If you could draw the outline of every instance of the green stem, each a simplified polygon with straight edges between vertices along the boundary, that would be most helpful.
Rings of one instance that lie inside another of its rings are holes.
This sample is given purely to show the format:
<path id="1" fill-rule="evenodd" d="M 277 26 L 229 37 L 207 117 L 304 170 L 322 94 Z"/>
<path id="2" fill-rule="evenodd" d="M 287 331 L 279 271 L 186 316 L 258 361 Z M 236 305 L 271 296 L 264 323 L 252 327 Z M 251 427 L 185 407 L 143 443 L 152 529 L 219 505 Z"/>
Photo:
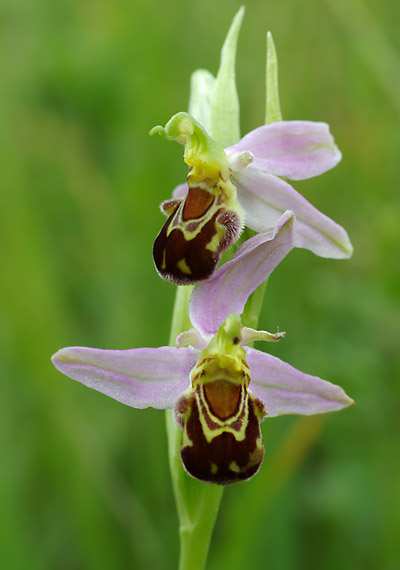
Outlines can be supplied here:
<path id="1" fill-rule="evenodd" d="M 189 476 L 183 468 L 180 456 L 180 446 L 182 433 L 176 421 L 172 410 L 166 410 L 166 422 L 169 452 L 169 461 L 173 487 L 178 513 L 181 549 L 180 553 L 179 570 L 204 570 L 206 562 L 210 543 L 224 487 L 203 483 Z M 193 286 L 177 288 L 171 328 L 170 345 L 174 345 L 177 335 L 191 327 L 188 309 L 189 301 Z"/>
<path id="2" fill-rule="evenodd" d="M 191 285 L 187 286 L 181 286 L 177 287 L 173 311 L 169 343 L 170 346 L 175 346 L 177 336 L 181 333 L 192 328 L 192 326 L 189 315 L 189 300 L 194 287 Z"/>
<path id="3" fill-rule="evenodd" d="M 205 568 L 209 547 L 223 491 L 223 487 L 215 485 L 208 485 L 190 477 L 183 469 L 179 451 L 181 439 L 181 432 L 176 422 L 172 411 L 168 409 L 166 418 L 169 447 L 169 457 L 174 493 L 178 511 L 180 540 L 181 546 L 179 566 L 179 570 L 201 570 Z"/>
<path id="4" fill-rule="evenodd" d="M 269 124 L 278 121 L 282 121 L 282 116 L 279 99 L 278 74 L 278 62 L 275 47 L 271 33 L 267 32 L 267 57 L 266 80 L 266 105 L 265 124 Z"/>
<path id="5" fill-rule="evenodd" d="M 181 548 L 179 570 L 204 570 L 212 534 L 223 492 L 223 486 L 205 484 L 189 476 L 184 470 L 180 457 L 181 431 L 175 420 L 173 411 L 168 410 L 166 417 L 170 467 L 179 520 Z M 203 84 L 209 108 L 204 102 L 201 93 L 191 93 L 189 113 L 201 121 L 205 121 L 207 128 L 219 145 L 223 148 L 239 141 L 239 107 L 235 81 L 235 64 L 237 40 L 244 11 L 242 7 L 235 17 L 229 31 L 223 47 L 219 71 L 215 80 L 207 74 L 205 86 L 199 79 L 193 82 L 194 88 L 200 89 Z M 170 345 L 174 345 L 178 335 L 191 327 L 189 315 L 189 303 L 192 287 L 178 287 L 176 295 L 171 328 Z M 201 79 L 205 79 L 204 73 Z"/>

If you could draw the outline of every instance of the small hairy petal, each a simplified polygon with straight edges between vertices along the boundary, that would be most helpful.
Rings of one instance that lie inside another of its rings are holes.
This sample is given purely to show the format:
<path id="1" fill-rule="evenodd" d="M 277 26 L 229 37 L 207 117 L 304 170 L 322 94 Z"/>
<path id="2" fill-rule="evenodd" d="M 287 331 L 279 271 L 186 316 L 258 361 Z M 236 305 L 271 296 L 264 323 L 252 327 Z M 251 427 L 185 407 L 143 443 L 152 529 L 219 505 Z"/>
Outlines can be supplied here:
<path id="1" fill-rule="evenodd" d="M 287 210 L 292 210 L 296 216 L 295 233 L 295 246 L 308 249 L 317 255 L 328 258 L 347 258 L 351 256 L 353 249 L 346 231 L 339 225 L 319 211 L 289 184 L 268 172 L 255 160 L 242 171 L 235 173 L 234 183 L 237 189 L 239 202 L 245 212 L 245 222 L 248 227 L 258 232 L 263 232 L 275 226 L 283 212 Z"/>
<path id="2" fill-rule="evenodd" d="M 298 370 L 288 364 L 269 354 L 250 348 L 246 348 L 246 356 L 251 372 L 250 390 L 266 405 L 268 417 L 273 417 L 286 414 L 292 414 L 309 415 L 323 413 L 342 409 L 353 404 L 353 400 L 349 398 L 342 388 L 318 377 L 309 375 Z"/>
<path id="3" fill-rule="evenodd" d="M 261 233 L 243 243 L 233 256 L 231 260 L 220 267 L 212 277 L 202 283 L 197 284 L 191 296 L 189 311 L 192 324 L 205 333 L 215 333 L 230 313 L 241 314 L 248 297 L 260 284 L 266 280 L 274 269 L 293 247 L 293 235 L 294 217 L 292 212 L 286 212 L 279 220 L 274 230 Z"/>
<path id="4" fill-rule="evenodd" d="M 272 174 L 294 180 L 299 180 L 317 176 L 336 166 L 341 159 L 341 153 L 337 147 L 326 123 L 306 121 L 281 121 L 257 128 L 249 133 L 238 143 L 226 149 L 228 156 L 239 152 L 250 151 L 258 162 L 264 169 Z"/>
<path id="5" fill-rule="evenodd" d="M 190 348 L 175 348 L 171 347 L 151 348 L 142 348 L 126 350 L 106 350 L 82 347 L 68 347 L 60 350 L 52 356 L 52 361 L 56 368 L 67 376 L 116 400 L 134 408 L 145 408 L 150 406 L 159 409 L 171 408 L 180 396 L 190 385 L 189 377 L 190 371 L 196 362 L 197 352 Z"/>
<path id="6" fill-rule="evenodd" d="M 207 70 L 203 69 L 198 69 L 192 73 L 191 77 L 190 96 L 188 112 L 208 131 L 210 130 L 210 108 L 216 80 L 214 76 Z"/>

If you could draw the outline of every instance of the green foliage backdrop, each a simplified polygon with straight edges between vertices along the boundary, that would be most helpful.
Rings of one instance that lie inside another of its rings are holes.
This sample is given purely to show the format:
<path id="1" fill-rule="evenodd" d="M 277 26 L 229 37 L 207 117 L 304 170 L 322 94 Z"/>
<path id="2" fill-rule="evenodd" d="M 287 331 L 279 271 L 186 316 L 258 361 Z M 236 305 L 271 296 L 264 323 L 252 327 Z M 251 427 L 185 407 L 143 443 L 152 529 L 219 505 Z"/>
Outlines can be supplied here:
<path id="1" fill-rule="evenodd" d="M 152 126 L 165 123 L 173 113 L 187 108 L 190 72 L 202 66 L 216 73 L 221 45 L 239 1 L 163 2 L 159 0 L 0 0 L 0 241 L 1 263 L 0 296 L 0 454 L 0 565 L 6 570 L 76 570 L 175 569 L 178 552 L 177 521 L 170 485 L 163 412 L 132 410 L 61 376 L 50 364 L 50 355 L 62 346 L 81 345 L 116 349 L 166 344 L 175 288 L 156 277 L 151 258 L 152 242 L 164 219 L 157 206 L 185 176 L 181 147 L 146 135 Z M 262 424 L 267 454 L 261 473 L 251 481 L 226 490 L 209 559 L 209 569 L 272 568 L 276 570 L 394 570 L 400 567 L 399 341 L 400 337 L 400 242 L 398 166 L 400 95 L 399 3 L 374 0 L 286 0 L 279 3 L 249 0 L 240 38 L 237 69 L 243 133 L 261 124 L 264 112 L 265 31 L 271 29 L 278 50 L 283 118 L 328 121 L 344 156 L 342 164 L 324 176 L 295 185 L 310 201 L 349 230 L 356 251 L 351 261 L 322 260 L 305 251 L 294 250 L 271 277 L 261 323 L 264 328 L 286 330 L 287 337 L 270 351 L 301 369 L 342 385 L 358 405 L 328 418 L 280 418 Z"/>

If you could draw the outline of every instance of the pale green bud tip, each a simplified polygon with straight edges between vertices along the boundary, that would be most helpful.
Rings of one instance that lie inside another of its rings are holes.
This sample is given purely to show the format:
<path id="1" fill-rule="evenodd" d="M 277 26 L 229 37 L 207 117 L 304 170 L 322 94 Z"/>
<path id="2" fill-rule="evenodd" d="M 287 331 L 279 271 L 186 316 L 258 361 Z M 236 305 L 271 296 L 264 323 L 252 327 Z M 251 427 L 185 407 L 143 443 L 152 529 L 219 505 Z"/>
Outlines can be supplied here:
<path id="1" fill-rule="evenodd" d="M 208 70 L 202 69 L 194 71 L 191 77 L 191 81 L 189 107 L 188 109 L 191 116 L 201 123 L 206 130 L 210 133 L 210 121 L 211 105 L 215 84 L 215 78 Z"/>
<path id="2" fill-rule="evenodd" d="M 267 34 L 267 52 L 268 62 L 271 64 L 277 64 L 277 59 L 276 50 L 274 42 L 272 35 L 270 31 L 268 31 Z"/>
<path id="3" fill-rule="evenodd" d="M 234 18 L 223 45 L 221 52 L 220 64 L 210 101 L 210 122 L 209 126 L 211 135 L 217 140 L 219 144 L 225 148 L 238 142 L 240 138 L 239 111 L 239 101 L 236 87 L 235 74 L 235 66 L 238 37 L 245 9 L 242 5 Z"/>
<path id="4" fill-rule="evenodd" d="M 266 76 L 266 114 L 265 123 L 268 124 L 282 120 L 279 97 L 278 78 L 278 61 L 274 42 L 271 33 L 267 31 L 267 53 Z"/>

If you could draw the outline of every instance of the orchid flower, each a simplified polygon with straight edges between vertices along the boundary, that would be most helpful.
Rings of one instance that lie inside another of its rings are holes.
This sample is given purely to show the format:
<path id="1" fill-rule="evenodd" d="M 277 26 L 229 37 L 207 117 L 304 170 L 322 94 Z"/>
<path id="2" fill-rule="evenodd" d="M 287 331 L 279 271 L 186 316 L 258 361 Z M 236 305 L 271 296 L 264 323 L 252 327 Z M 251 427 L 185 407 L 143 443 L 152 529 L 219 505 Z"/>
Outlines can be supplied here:
<path id="1" fill-rule="evenodd" d="M 345 230 L 314 207 L 287 182 L 280 177 L 299 180 L 319 175 L 334 167 L 341 160 L 341 153 L 337 147 L 326 123 L 305 121 L 278 121 L 255 129 L 242 138 L 238 143 L 223 149 L 190 114 L 181 112 L 172 117 L 165 127 L 155 126 L 149 134 L 157 133 L 167 139 L 185 144 L 184 160 L 190 166 L 187 182 L 175 188 L 172 199 L 163 203 L 161 208 L 169 217 L 155 241 L 153 252 L 156 268 L 162 277 L 178 284 L 190 284 L 207 278 L 214 272 L 223 251 L 236 241 L 245 225 L 257 233 L 272 229 L 286 210 L 294 211 L 296 217 L 294 245 L 308 249 L 321 257 L 344 258 L 352 255 L 352 246 Z"/>
<path id="2" fill-rule="evenodd" d="M 282 215 L 274 229 L 259 233 L 245 242 L 228 262 L 216 271 L 212 277 L 196 286 L 191 297 L 189 311 L 194 328 L 179 335 L 176 347 L 144 348 L 125 350 L 105 350 L 82 347 L 62 348 L 51 358 L 57 369 L 68 376 L 131 407 L 140 408 L 174 409 L 176 418 L 182 429 L 181 457 L 186 470 L 198 479 L 223 485 L 252 477 L 260 467 L 264 453 L 259 423 L 264 417 L 270 418 L 284 414 L 299 414 L 306 415 L 338 410 L 354 403 L 341 388 L 319 378 L 299 371 L 271 355 L 246 346 L 255 340 L 278 341 L 285 333 L 270 333 L 242 327 L 240 315 L 249 296 L 268 276 L 293 247 L 295 242 L 295 216 L 289 211 Z"/>

